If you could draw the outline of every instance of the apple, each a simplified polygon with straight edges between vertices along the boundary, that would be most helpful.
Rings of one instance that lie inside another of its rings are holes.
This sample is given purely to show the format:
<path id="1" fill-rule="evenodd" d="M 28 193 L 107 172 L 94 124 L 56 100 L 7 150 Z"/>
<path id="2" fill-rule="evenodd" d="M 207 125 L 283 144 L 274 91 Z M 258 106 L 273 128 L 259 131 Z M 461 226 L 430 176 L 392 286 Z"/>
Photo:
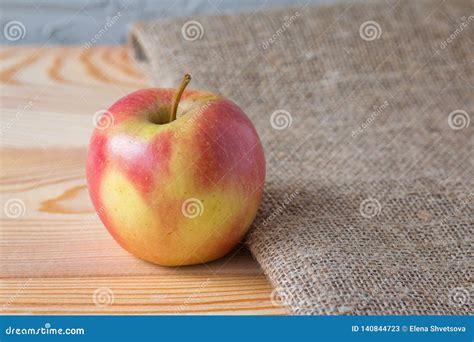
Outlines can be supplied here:
<path id="1" fill-rule="evenodd" d="M 191 78 L 186 74 L 178 90 L 157 88 L 139 90 L 120 99 L 105 112 L 108 125 L 96 125 L 90 141 L 87 160 L 87 179 L 90 196 L 99 217 L 114 239 L 125 249 L 137 257 L 156 264 L 171 266 L 204 263 L 220 258 L 232 250 L 245 235 L 254 220 L 261 201 L 265 177 L 265 161 L 263 149 L 256 130 L 247 116 L 236 104 L 221 96 L 205 91 L 184 91 Z"/>

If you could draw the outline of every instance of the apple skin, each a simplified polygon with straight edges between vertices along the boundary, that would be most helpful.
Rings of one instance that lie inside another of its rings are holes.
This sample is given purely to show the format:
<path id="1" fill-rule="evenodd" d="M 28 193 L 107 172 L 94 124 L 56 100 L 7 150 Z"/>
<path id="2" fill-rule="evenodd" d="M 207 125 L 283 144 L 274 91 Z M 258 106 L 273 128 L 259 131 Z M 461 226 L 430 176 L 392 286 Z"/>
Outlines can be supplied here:
<path id="1" fill-rule="evenodd" d="M 152 88 L 136 91 L 122 98 L 110 107 L 107 112 L 113 119 L 113 124 L 105 128 L 99 126 L 94 129 L 89 146 L 87 162 L 87 179 L 90 196 L 97 213 L 109 232 L 122 247 L 139 258 L 161 265 L 171 266 L 204 263 L 220 258 L 232 250 L 245 235 L 255 217 L 261 201 L 265 177 L 265 161 L 263 149 L 257 133 L 250 120 L 236 104 L 218 95 L 201 91 L 185 91 L 179 103 L 177 119 L 167 123 L 176 90 Z"/>

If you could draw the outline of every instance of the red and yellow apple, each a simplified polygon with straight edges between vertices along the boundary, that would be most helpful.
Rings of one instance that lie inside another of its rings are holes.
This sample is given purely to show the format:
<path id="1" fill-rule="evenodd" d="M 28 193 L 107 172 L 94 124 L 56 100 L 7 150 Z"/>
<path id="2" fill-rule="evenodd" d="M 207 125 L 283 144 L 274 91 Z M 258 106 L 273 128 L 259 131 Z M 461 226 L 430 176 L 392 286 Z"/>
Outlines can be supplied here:
<path id="1" fill-rule="evenodd" d="M 245 235 L 255 217 L 261 200 L 265 177 L 265 160 L 260 140 L 252 123 L 238 106 L 226 98 L 205 91 L 183 91 L 191 77 L 186 75 L 179 90 L 154 88 L 140 90 L 123 97 L 110 107 L 103 115 L 107 116 L 108 125 L 96 125 L 90 141 L 87 164 L 87 178 L 90 196 L 97 213 L 109 232 L 121 246 L 139 258 L 161 265 L 187 265 L 208 262 L 223 256 L 235 247 Z"/>

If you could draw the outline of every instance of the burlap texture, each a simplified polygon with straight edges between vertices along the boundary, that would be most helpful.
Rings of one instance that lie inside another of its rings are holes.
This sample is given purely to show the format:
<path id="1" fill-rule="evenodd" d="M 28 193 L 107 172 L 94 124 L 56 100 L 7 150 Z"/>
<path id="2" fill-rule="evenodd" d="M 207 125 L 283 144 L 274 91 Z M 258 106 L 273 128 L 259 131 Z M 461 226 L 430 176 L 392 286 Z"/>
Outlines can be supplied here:
<path id="1" fill-rule="evenodd" d="M 355 3 L 316 7 L 304 4 L 299 7 L 206 17 L 169 19 L 133 25 L 130 36 L 131 50 L 138 61 L 143 64 L 158 86 L 176 87 L 185 72 L 193 73 L 192 88 L 214 91 L 232 99 L 241 106 L 255 124 L 265 149 L 267 162 L 267 180 L 263 204 L 248 239 L 249 247 L 279 293 L 273 300 L 287 304 L 293 314 L 472 314 L 472 240 L 474 224 L 473 205 L 473 123 L 469 124 L 474 112 L 474 3 L 470 0 L 450 1 L 389 1 L 367 4 Z M 188 29 L 192 23 L 198 31 L 196 36 Z"/>

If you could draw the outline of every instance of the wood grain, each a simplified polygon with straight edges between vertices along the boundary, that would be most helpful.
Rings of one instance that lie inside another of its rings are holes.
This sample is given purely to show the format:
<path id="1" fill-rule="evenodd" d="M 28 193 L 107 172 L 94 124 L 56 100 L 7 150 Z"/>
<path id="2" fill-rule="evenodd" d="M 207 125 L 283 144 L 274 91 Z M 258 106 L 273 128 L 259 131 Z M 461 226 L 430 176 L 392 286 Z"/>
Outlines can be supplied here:
<path id="1" fill-rule="evenodd" d="M 1 272 L 0 303 L 3 313 L 64 314 L 68 313 L 213 314 L 285 314 L 285 309 L 272 302 L 272 289 L 258 265 L 243 245 L 221 260 L 204 265 L 175 268 L 160 267 L 137 259 L 120 248 L 105 230 L 92 207 L 87 192 L 84 169 L 88 139 L 93 128 L 92 117 L 95 112 L 105 109 L 120 97 L 136 89 L 150 86 L 147 79 L 128 57 L 124 47 L 104 47 L 87 49 L 72 46 L 53 48 L 4 48 L 0 50 L 1 110 L 2 123 L 0 157 L 0 197 L 2 205 L 0 251 Z"/>

